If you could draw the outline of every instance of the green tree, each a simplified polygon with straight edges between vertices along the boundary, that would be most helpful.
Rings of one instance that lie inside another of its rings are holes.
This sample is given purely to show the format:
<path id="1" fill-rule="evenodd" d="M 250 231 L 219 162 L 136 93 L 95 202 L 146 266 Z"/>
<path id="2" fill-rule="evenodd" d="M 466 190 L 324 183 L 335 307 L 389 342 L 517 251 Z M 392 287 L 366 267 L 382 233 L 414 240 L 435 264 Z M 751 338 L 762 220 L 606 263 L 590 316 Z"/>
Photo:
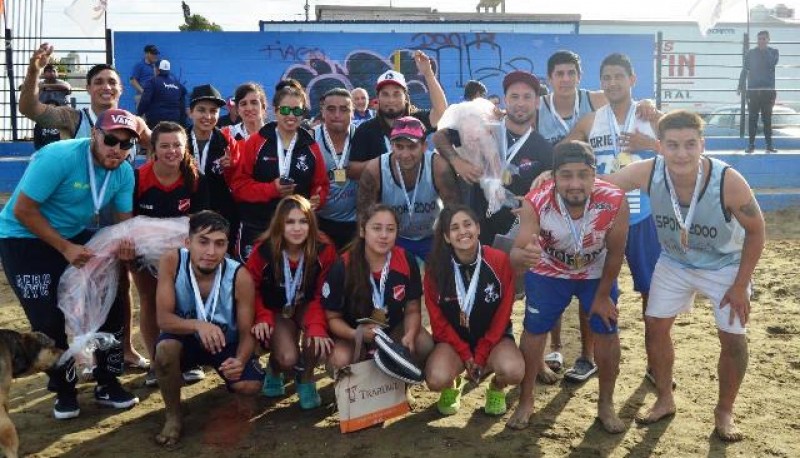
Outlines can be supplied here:
<path id="1" fill-rule="evenodd" d="M 192 15 L 189 7 L 186 2 L 182 2 L 182 6 L 185 24 L 179 26 L 179 31 L 206 31 L 219 32 L 224 30 L 218 24 L 211 22 L 203 16 L 196 14 Z"/>

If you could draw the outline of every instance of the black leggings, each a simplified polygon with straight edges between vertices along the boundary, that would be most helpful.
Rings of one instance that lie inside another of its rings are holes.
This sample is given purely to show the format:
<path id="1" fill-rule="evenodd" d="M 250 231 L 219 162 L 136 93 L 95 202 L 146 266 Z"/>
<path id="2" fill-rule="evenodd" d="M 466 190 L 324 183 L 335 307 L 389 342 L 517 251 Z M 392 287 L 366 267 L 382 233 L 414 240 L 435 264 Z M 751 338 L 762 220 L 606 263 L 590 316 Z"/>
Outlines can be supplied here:
<path id="1" fill-rule="evenodd" d="M 0 253 L 6 277 L 14 291 L 31 325 L 32 331 L 40 331 L 54 339 L 58 348 L 67 349 L 68 345 L 63 311 L 58 308 L 57 292 L 60 279 L 68 265 L 66 259 L 55 249 L 40 239 L 34 238 L 0 238 Z M 108 384 L 124 371 L 123 348 L 119 345 L 107 351 L 95 351 L 97 366 L 93 374 L 99 385 Z M 58 393 L 75 391 L 76 378 L 66 374 L 71 368 L 71 363 L 47 372 L 50 378 L 47 389 Z M 123 337 L 124 323 L 124 312 L 119 295 L 113 303 L 106 321 L 99 331 L 113 333 L 121 343 Z M 71 239 L 72 243 L 83 244 L 88 240 L 90 234 L 86 231 Z"/>
<path id="2" fill-rule="evenodd" d="M 747 90 L 749 115 L 748 120 L 748 125 L 749 143 L 754 144 L 756 135 L 759 116 L 760 113 L 764 128 L 764 135 L 767 146 L 772 146 L 772 114 L 774 105 L 776 98 L 776 90 L 763 89 L 763 90 Z"/>

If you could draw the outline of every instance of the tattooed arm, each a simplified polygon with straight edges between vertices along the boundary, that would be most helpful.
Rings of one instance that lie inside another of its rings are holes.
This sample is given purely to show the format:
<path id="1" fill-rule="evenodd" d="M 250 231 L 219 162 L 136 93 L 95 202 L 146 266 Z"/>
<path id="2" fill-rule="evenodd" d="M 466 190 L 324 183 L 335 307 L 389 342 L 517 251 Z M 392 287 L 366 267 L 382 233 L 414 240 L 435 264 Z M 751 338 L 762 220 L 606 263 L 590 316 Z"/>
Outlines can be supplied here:
<path id="1" fill-rule="evenodd" d="M 380 185 L 380 157 L 367 161 L 361 173 L 359 182 L 357 198 L 357 214 L 360 215 L 371 205 L 379 201 L 381 192 Z"/>
<path id="2" fill-rule="evenodd" d="M 739 268 L 733 284 L 726 293 L 721 302 L 721 308 L 729 304 L 733 310 L 729 321 L 733 321 L 734 313 L 739 316 L 742 326 L 746 324 L 749 318 L 750 303 L 747 288 L 764 247 L 765 239 L 765 226 L 764 219 L 759 206 L 746 180 L 735 170 L 728 168 L 725 173 L 723 196 L 726 208 L 745 230 L 745 236 Z"/>
<path id="3" fill-rule="evenodd" d="M 445 205 L 452 205 L 460 203 L 460 198 L 459 189 L 454 172 L 447 160 L 442 157 L 438 154 L 434 154 L 432 160 L 432 165 L 434 176 L 434 185 L 440 197 Z"/>

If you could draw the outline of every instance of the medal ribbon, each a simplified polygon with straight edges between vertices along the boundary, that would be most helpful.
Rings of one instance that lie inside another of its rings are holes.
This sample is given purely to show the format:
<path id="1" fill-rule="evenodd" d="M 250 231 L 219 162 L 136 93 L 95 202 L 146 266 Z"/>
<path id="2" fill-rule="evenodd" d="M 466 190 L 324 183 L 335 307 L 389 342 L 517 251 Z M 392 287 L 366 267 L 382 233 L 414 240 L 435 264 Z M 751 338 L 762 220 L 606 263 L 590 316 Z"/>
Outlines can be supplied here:
<path id="1" fill-rule="evenodd" d="M 296 143 L 298 135 L 295 133 L 287 149 L 284 149 L 282 140 L 280 134 L 276 131 L 277 150 L 279 173 L 279 177 L 288 177 L 293 153 Z"/>
<path id="2" fill-rule="evenodd" d="M 205 175 L 206 165 L 208 157 L 208 152 L 211 140 L 210 136 L 201 153 L 199 150 L 195 133 L 192 130 L 191 135 L 193 150 L 193 154 L 195 159 L 199 166 L 199 172 L 201 175 Z"/>
<path id="3" fill-rule="evenodd" d="M 320 129 L 323 135 L 323 143 L 326 149 L 331 155 L 335 165 L 335 169 L 344 169 L 345 163 L 349 156 L 352 131 L 352 129 L 350 129 L 344 143 L 341 155 L 337 155 L 334 144 L 327 130 L 323 124 Z"/>
<path id="4" fill-rule="evenodd" d="M 376 284 L 372 274 L 369 274 L 369 278 L 372 288 L 372 294 L 373 308 L 376 309 L 381 310 L 385 309 L 384 293 L 385 293 L 386 282 L 388 277 L 390 262 L 392 257 L 391 250 L 387 256 L 386 260 L 380 274 L 379 285 Z"/>
<path id="5" fill-rule="evenodd" d="M 612 143 L 614 150 L 615 156 L 619 154 L 621 151 L 619 147 L 619 138 L 622 132 L 628 133 L 632 131 L 635 120 L 636 101 L 631 100 L 627 115 L 623 126 L 621 126 L 617 123 L 616 116 L 612 107 L 610 105 L 607 112 L 609 120 L 608 122 L 612 137 Z"/>
<path id="6" fill-rule="evenodd" d="M 474 306 L 476 294 L 482 263 L 481 247 L 478 246 L 476 261 L 476 267 L 471 276 L 468 288 L 465 288 L 465 283 L 460 271 L 459 264 L 455 258 L 451 258 L 453 266 L 455 279 L 455 283 L 458 303 L 460 308 L 468 319 Z"/>
<path id="7" fill-rule="evenodd" d="M 286 303 L 283 307 L 291 307 L 294 303 L 295 298 L 302 282 L 304 263 L 304 254 L 301 254 L 294 276 L 291 274 L 290 263 L 288 255 L 286 251 L 282 251 Z"/>
<path id="8" fill-rule="evenodd" d="M 699 197 L 703 182 L 703 167 L 702 160 L 700 160 L 695 185 L 685 220 L 680 212 L 680 204 L 668 169 L 665 164 L 664 172 L 669 189 L 670 198 L 674 213 L 681 230 L 685 235 L 686 244 L 683 243 L 684 239 L 681 239 L 684 251 L 688 250 L 688 233 L 694 218 Z"/>
<path id="9" fill-rule="evenodd" d="M 584 239 L 590 218 L 588 217 L 591 200 L 591 198 L 587 198 L 582 217 L 580 230 L 576 227 L 575 222 L 572 218 L 560 194 L 556 193 L 556 197 L 560 212 L 561 212 L 571 232 L 575 248 L 574 253 L 574 257 L 583 256 L 583 239 Z"/>
<path id="10" fill-rule="evenodd" d="M 510 147 L 508 145 L 508 139 L 506 122 L 505 119 L 501 125 L 502 135 L 501 143 L 504 149 L 504 169 L 507 169 L 509 165 L 533 131 L 532 126 Z"/>
<path id="11" fill-rule="evenodd" d="M 409 219 L 409 224 L 413 218 L 413 213 L 419 187 L 419 183 L 421 175 L 421 171 L 423 166 L 423 161 L 419 165 L 413 193 L 411 199 L 409 199 L 408 194 L 407 188 L 398 162 L 395 161 L 395 167 L 397 171 L 398 176 L 398 180 L 400 184 L 403 191 L 403 195 L 406 201 L 408 209 Z M 422 160 L 424 161 L 424 156 Z"/>
<path id="12" fill-rule="evenodd" d="M 100 211 L 111 175 L 111 171 L 107 170 L 105 172 L 105 178 L 99 192 L 97 190 L 97 186 L 93 163 L 91 147 L 87 149 L 88 170 L 90 186 L 94 209 L 94 214 L 96 218 L 99 217 Z"/>
<path id="13" fill-rule="evenodd" d="M 564 130 L 564 133 L 568 135 L 576 122 L 579 115 L 579 110 L 580 94 L 578 89 L 576 89 L 575 99 L 573 113 L 569 123 L 561 117 L 556 108 L 554 101 L 554 93 L 549 93 L 549 104 L 551 113 L 554 118 Z"/>
<path id="14" fill-rule="evenodd" d="M 195 300 L 196 311 L 197 319 L 211 323 L 217 307 L 222 275 L 222 264 L 220 264 L 216 270 L 212 288 L 207 298 L 205 304 L 202 300 L 193 267 L 189 266 L 190 280 Z"/>

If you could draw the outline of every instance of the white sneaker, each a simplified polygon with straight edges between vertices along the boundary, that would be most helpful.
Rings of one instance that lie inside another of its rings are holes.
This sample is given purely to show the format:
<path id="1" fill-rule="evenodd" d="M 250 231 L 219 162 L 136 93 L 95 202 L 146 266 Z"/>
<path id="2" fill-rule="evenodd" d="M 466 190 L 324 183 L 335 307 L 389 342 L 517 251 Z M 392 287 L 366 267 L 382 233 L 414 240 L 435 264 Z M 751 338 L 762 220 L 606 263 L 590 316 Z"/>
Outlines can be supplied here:
<path id="1" fill-rule="evenodd" d="M 205 377 L 205 373 L 203 369 L 199 366 L 191 369 L 184 372 L 182 375 L 184 382 L 188 384 L 195 383 L 204 379 Z"/>

